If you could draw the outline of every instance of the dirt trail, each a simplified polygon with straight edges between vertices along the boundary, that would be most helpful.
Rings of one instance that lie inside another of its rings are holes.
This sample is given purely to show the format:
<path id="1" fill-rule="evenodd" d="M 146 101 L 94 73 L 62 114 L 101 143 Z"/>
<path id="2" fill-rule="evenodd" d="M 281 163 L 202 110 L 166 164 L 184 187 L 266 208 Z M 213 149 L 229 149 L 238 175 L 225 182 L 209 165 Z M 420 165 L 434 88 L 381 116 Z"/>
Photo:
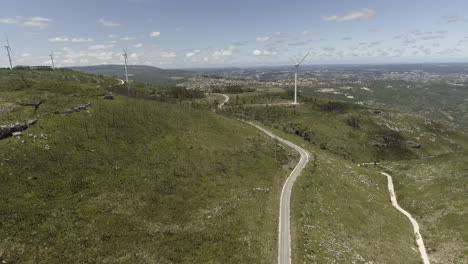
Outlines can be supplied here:
<path id="1" fill-rule="evenodd" d="M 388 187 L 390 195 L 391 202 L 394 207 L 402 213 L 409 219 L 413 226 L 414 231 L 417 245 L 418 245 L 419 251 L 424 264 L 430 264 L 430 262 L 424 244 L 423 239 L 419 231 L 419 225 L 415 219 L 413 218 L 411 214 L 399 206 L 396 195 L 394 191 L 394 187 L 392 178 L 393 177 L 388 174 L 384 172 L 380 173 L 386 176 L 387 176 L 388 182 Z"/>

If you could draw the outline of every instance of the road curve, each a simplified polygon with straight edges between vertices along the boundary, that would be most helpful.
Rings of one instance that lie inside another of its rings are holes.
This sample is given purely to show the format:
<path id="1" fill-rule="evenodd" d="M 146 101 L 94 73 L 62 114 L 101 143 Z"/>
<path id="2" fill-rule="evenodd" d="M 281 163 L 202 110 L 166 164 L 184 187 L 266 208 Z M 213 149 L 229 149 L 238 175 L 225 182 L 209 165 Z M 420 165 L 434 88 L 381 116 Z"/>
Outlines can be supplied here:
<path id="1" fill-rule="evenodd" d="M 414 231 L 416 240 L 420 254 L 424 264 L 430 264 L 430 263 L 422 237 L 419 231 L 419 225 L 415 219 L 413 218 L 411 214 L 399 206 L 396 195 L 394 191 L 394 187 L 392 178 L 393 177 L 388 174 L 384 172 L 380 173 L 386 176 L 387 176 L 388 182 L 388 187 L 390 195 L 391 202 L 394 207 L 402 213 L 409 219 L 413 226 Z"/>
<path id="2" fill-rule="evenodd" d="M 123 85 L 125 82 L 121 79 L 115 79 L 117 80 L 121 83 L 118 85 Z"/>
<path id="3" fill-rule="evenodd" d="M 287 145 L 297 151 L 301 157 L 298 163 L 285 182 L 282 189 L 280 200 L 279 225 L 278 236 L 278 264 L 291 264 L 291 247 L 290 224 L 290 202 L 292 189 L 294 182 L 308 162 L 309 160 L 309 155 L 307 151 L 289 141 L 275 135 L 271 132 L 260 126 L 250 122 L 246 122 L 260 130 L 269 136 Z"/>
<path id="4" fill-rule="evenodd" d="M 215 93 L 216 95 L 220 95 L 224 97 L 225 99 L 223 102 L 218 105 L 218 109 L 222 109 L 226 103 L 230 100 L 230 97 L 224 94 Z"/>
<path id="5" fill-rule="evenodd" d="M 309 160 L 309 155 L 307 151 L 289 141 L 277 136 L 270 131 L 254 123 L 245 121 L 243 121 L 255 127 L 267 135 L 296 150 L 301 155 L 299 162 L 286 180 L 283 186 L 280 198 L 279 224 L 278 235 L 278 264 L 291 264 L 291 247 L 290 224 L 290 204 L 292 189 L 294 182 L 308 162 Z M 223 94 L 219 94 L 225 97 L 225 101 L 218 105 L 219 109 L 223 108 L 224 104 L 229 101 L 229 97 Z"/>

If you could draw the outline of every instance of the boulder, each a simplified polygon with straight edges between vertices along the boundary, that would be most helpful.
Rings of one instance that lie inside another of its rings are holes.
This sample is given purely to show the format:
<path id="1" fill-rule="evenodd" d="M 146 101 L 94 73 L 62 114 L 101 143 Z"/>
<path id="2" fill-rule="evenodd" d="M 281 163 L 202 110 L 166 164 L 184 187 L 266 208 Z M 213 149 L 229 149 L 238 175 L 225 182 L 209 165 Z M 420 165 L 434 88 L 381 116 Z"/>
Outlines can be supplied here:
<path id="1" fill-rule="evenodd" d="M 418 143 L 413 141 L 407 141 L 406 143 L 408 147 L 416 149 L 420 149 L 421 147 L 422 146 Z"/>
<path id="2" fill-rule="evenodd" d="M 369 109 L 371 110 L 367 110 L 371 113 L 379 115 L 386 117 L 389 117 L 390 115 L 390 114 L 381 110 L 375 109 Z"/>
<path id="3" fill-rule="evenodd" d="M 82 105 L 79 105 L 73 108 L 67 109 L 61 113 L 58 113 L 63 115 L 66 114 L 70 114 L 76 112 L 81 112 L 79 111 L 84 110 L 88 107 L 91 106 L 91 103 L 89 102 L 86 103 Z"/>
<path id="4" fill-rule="evenodd" d="M 368 144 L 372 146 L 379 147 L 386 147 L 389 145 L 382 143 L 381 143 L 374 141 L 370 141 Z"/>
<path id="5" fill-rule="evenodd" d="M 9 137 L 14 136 L 18 136 L 22 134 L 23 133 L 20 132 L 25 130 L 29 127 L 37 123 L 37 119 L 33 119 L 35 120 L 30 120 L 24 123 L 18 123 L 18 122 L 12 125 L 8 125 L 0 126 L 0 139 L 8 138 Z"/>
<path id="6" fill-rule="evenodd" d="M 100 97 L 100 99 L 107 100 L 114 100 L 114 98 L 112 94 L 107 94 L 105 95 Z"/>

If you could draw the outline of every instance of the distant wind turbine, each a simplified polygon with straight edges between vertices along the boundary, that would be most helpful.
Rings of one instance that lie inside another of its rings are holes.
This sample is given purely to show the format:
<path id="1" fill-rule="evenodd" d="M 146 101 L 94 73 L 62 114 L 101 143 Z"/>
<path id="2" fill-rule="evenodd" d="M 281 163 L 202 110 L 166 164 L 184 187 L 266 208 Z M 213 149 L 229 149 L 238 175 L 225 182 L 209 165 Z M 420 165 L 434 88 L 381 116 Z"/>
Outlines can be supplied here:
<path id="1" fill-rule="evenodd" d="M 10 66 L 10 69 L 13 69 L 12 62 L 12 57 L 13 53 L 10 46 L 8 38 L 6 38 L 7 44 L 8 45 L 4 46 L 6 49 L 9 62 Z"/>
<path id="2" fill-rule="evenodd" d="M 296 61 L 291 58 L 290 59 L 294 64 L 295 69 L 296 67 L 295 76 L 295 82 L 294 99 L 294 104 L 297 104 L 297 85 L 299 69 L 300 66 L 304 61 L 309 54 L 308 52 L 299 62 Z"/>
<path id="3" fill-rule="evenodd" d="M 53 55 L 54 56 L 52 51 L 50 55 L 49 55 L 51 59 L 52 69 L 55 70 L 54 59 Z"/>
<path id="4" fill-rule="evenodd" d="M 124 49 L 123 50 L 124 54 L 123 52 L 125 67 L 125 74 L 127 86 L 128 91 L 130 89 L 128 85 L 129 82 L 128 77 L 128 73 L 127 68 L 128 58 L 127 51 L 128 50 Z"/>

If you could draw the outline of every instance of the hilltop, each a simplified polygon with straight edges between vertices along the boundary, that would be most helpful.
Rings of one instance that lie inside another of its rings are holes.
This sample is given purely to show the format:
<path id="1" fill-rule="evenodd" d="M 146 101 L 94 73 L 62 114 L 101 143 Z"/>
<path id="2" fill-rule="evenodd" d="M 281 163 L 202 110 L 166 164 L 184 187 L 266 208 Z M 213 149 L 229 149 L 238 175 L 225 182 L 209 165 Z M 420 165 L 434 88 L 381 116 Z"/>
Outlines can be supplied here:
<path id="1" fill-rule="evenodd" d="M 128 72 L 131 80 L 163 86 L 172 85 L 179 83 L 192 76 L 195 74 L 193 71 L 181 70 L 173 70 L 163 69 L 151 66 L 141 65 L 128 65 Z M 125 79 L 125 73 L 123 65 L 96 65 L 94 66 L 87 66 L 67 67 L 70 69 L 80 72 L 97 75 L 102 75 L 121 79 Z"/>

